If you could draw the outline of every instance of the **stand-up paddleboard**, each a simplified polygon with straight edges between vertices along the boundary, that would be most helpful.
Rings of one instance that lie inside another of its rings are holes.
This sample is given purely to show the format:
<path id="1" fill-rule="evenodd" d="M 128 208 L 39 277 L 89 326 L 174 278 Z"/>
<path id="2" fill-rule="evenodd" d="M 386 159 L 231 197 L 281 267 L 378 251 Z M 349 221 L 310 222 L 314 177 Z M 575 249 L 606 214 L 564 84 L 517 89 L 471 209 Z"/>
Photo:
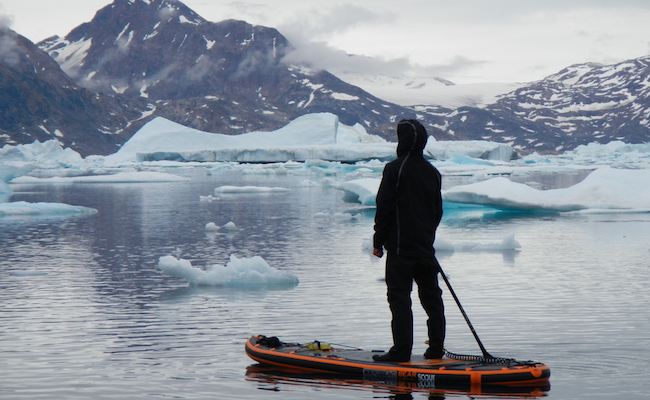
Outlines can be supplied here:
<path id="1" fill-rule="evenodd" d="M 379 362 L 372 359 L 373 355 L 383 353 L 379 351 L 368 351 L 357 349 L 338 348 L 315 341 L 307 344 L 281 342 L 277 337 L 253 336 L 246 342 L 245 349 L 247 355 L 259 363 L 312 372 L 321 372 L 361 377 L 366 380 L 425 383 L 432 388 L 438 384 L 467 386 L 486 385 L 517 386 L 546 385 L 550 377 L 550 369 L 543 363 L 501 358 L 486 359 L 482 357 L 465 357 L 461 360 L 445 357 L 438 359 L 426 359 L 422 356 L 414 355 L 410 362 Z"/>
<path id="2" fill-rule="evenodd" d="M 460 396 L 467 397 L 483 396 L 527 398 L 545 398 L 550 390 L 550 383 L 524 386 L 486 385 L 475 385 L 471 386 L 455 384 L 445 384 L 428 381 L 399 381 L 383 379 L 365 379 L 359 376 L 355 377 L 346 375 L 321 372 L 307 372 L 303 370 L 258 363 L 246 367 L 246 379 L 251 382 L 257 382 L 261 389 L 281 392 L 286 390 L 293 391 L 292 386 L 303 386 L 320 390 L 335 389 L 349 389 L 357 391 L 370 391 L 374 393 L 382 392 L 393 394 L 408 394 L 421 393 L 432 399 L 440 399 L 450 397 L 456 398 Z"/>

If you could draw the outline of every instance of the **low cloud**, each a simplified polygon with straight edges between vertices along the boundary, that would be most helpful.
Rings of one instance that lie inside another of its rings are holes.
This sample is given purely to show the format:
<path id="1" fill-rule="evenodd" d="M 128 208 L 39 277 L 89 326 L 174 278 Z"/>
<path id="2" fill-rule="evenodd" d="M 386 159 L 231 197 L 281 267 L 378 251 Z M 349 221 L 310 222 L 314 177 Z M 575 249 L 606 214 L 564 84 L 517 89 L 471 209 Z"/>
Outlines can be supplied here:
<path id="1" fill-rule="evenodd" d="M 340 35 L 366 26 L 389 25 L 399 23 L 400 15 L 386 12 L 377 12 L 365 7 L 350 5 L 340 5 L 326 9 L 312 10 L 301 13 L 280 25 L 277 29 L 291 42 L 293 49 L 282 60 L 289 64 L 305 64 L 316 70 L 326 70 L 335 74 L 355 74 L 372 75 L 446 77 L 453 76 L 486 63 L 486 62 L 458 55 L 446 62 L 432 65 L 420 65 L 415 63 L 408 57 L 389 58 L 354 55 L 328 45 L 326 40 L 334 35 Z"/>
<path id="2" fill-rule="evenodd" d="M 409 59 L 403 58 L 391 60 L 382 60 L 363 56 L 351 55 L 341 50 L 335 49 L 323 42 L 302 42 L 296 43 L 292 42 L 294 49 L 289 52 L 283 59 L 284 63 L 299 65 L 304 64 L 316 70 L 327 70 L 334 73 L 338 72 L 351 73 L 362 72 L 366 74 L 383 74 L 390 75 L 402 72 L 410 67 Z"/>
<path id="3" fill-rule="evenodd" d="M 12 67 L 18 65 L 22 52 L 17 41 L 16 34 L 9 29 L 13 18 L 0 15 L 0 64 L 6 65 Z"/>
<path id="4" fill-rule="evenodd" d="M 461 55 L 457 55 L 446 63 L 427 65 L 417 65 L 413 67 L 413 72 L 420 76 L 424 76 L 447 77 L 461 74 L 466 71 L 487 65 L 490 62 L 479 60 L 474 60 Z"/>
<path id="5" fill-rule="evenodd" d="M 13 16 L 7 15 L 2 13 L 2 7 L 0 4 L 0 30 L 5 31 L 3 30 L 11 29 L 14 20 Z"/>
<path id="6" fill-rule="evenodd" d="M 316 70 L 326 70 L 336 75 L 341 74 L 381 75 L 394 76 L 433 77 L 439 77 L 447 79 L 472 69 L 483 66 L 489 62 L 485 61 L 474 60 L 462 55 L 457 55 L 447 62 L 436 64 L 424 65 L 413 63 L 409 58 L 405 57 L 390 59 L 385 59 L 354 55 L 349 54 L 341 50 L 335 49 L 323 42 L 309 42 L 300 41 L 293 43 L 295 48 L 288 53 L 283 59 L 284 63 L 298 65 L 305 64 Z"/>

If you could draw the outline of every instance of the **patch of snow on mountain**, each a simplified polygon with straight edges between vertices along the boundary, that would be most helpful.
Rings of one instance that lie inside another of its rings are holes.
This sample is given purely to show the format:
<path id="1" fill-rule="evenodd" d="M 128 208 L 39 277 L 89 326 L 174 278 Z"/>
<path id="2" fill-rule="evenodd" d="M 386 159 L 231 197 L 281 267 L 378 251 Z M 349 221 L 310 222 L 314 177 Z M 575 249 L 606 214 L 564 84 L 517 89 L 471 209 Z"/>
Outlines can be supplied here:
<path id="1" fill-rule="evenodd" d="M 205 40 L 206 44 L 206 48 L 207 50 L 211 50 L 216 43 L 216 41 L 207 39 L 204 35 L 203 38 Z"/>
<path id="2" fill-rule="evenodd" d="M 51 54 L 53 57 L 61 67 L 61 69 L 67 73 L 71 73 L 72 69 L 82 64 L 83 61 L 87 55 L 87 52 L 92 45 L 92 39 L 85 39 L 85 38 L 79 41 L 70 43 L 62 39 L 54 43 L 52 47 L 56 46 L 62 42 L 66 45 L 56 50 L 56 53 Z"/>
<path id="3" fill-rule="evenodd" d="M 183 15 L 180 15 L 179 18 L 179 22 L 185 24 L 199 25 L 201 23 L 198 21 L 192 21 Z"/>
<path id="4" fill-rule="evenodd" d="M 340 93 L 332 92 L 331 95 L 334 99 L 346 101 L 354 101 L 359 100 L 359 97 L 343 93 Z"/>

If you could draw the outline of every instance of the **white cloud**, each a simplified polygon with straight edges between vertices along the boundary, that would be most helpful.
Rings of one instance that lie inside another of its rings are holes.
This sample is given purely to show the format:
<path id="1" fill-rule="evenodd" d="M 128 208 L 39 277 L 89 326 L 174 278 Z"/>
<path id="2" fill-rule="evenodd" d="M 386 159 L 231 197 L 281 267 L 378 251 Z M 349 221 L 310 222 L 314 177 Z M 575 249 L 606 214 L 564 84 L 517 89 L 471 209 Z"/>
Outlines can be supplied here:
<path id="1" fill-rule="evenodd" d="M 11 29 L 13 23 L 14 17 L 10 15 L 4 14 L 3 6 L 4 5 L 0 4 L 0 30 L 4 30 L 8 28 Z"/>
<path id="2" fill-rule="evenodd" d="M 314 0 L 262 0 L 219 2 L 208 0 L 183 0 L 185 4 L 210 21 L 216 22 L 231 18 L 275 28 L 290 39 L 298 51 L 291 56 L 298 60 L 306 60 L 328 69 L 399 72 L 409 70 L 411 74 L 430 73 L 458 83 L 498 81 L 505 82 L 538 80 L 569 65 L 582 62 L 612 63 L 642 56 L 650 52 L 648 41 L 650 34 L 650 0 L 547 0 L 543 1 L 521 0 L 403 0 L 399 3 L 370 0 L 330 0 L 326 2 Z M 6 12 L 11 12 L 15 17 L 13 29 L 35 41 L 56 34 L 64 34 L 89 19 L 100 8 L 108 4 L 111 0 L 1 0 Z"/>
<path id="3" fill-rule="evenodd" d="M 18 64 L 20 60 L 20 56 L 21 52 L 16 41 L 16 35 L 7 31 L 12 28 L 11 27 L 13 23 L 13 17 L 9 15 L 4 14 L 2 4 L 0 4 L 0 64 L 11 66 L 14 66 Z"/>
<path id="4" fill-rule="evenodd" d="M 395 22 L 395 16 L 387 12 L 379 12 L 373 11 L 368 8 L 355 5 L 338 4 L 327 8 L 319 7 L 306 10 L 294 15 L 287 20 L 276 27 L 284 34 L 290 37 L 307 37 L 313 40 L 319 40 L 324 38 L 328 38 L 332 35 L 347 32 L 357 27 L 363 26 L 382 25 L 389 25 Z"/>
<path id="5" fill-rule="evenodd" d="M 11 66 L 16 66 L 20 61 L 21 52 L 19 48 L 15 39 L 14 35 L 0 35 L 0 64 Z"/>

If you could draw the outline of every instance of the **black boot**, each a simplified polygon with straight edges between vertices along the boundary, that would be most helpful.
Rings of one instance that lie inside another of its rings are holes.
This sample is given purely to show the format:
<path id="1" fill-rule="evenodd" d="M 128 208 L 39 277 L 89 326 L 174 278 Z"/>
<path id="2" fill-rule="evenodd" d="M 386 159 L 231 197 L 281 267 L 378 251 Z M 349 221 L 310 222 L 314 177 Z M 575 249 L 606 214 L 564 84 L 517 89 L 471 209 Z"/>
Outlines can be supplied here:
<path id="1" fill-rule="evenodd" d="M 427 359 L 438 359 L 442 358 L 445 353 L 444 349 L 429 347 L 425 353 L 424 352 L 424 357 Z"/>

